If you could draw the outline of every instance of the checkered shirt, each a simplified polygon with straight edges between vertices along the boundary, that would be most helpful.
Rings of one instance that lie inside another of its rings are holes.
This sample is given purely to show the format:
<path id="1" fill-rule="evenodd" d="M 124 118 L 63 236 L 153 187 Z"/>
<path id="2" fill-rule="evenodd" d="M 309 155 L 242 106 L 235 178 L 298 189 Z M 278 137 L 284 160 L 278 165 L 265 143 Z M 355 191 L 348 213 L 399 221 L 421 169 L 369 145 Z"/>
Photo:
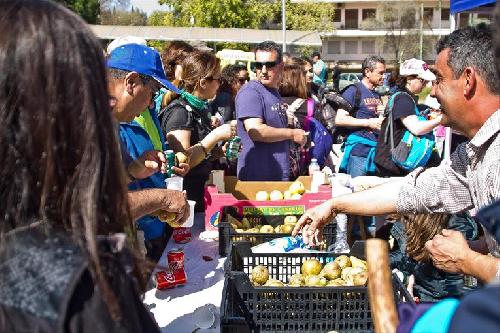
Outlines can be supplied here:
<path id="1" fill-rule="evenodd" d="M 467 210 L 474 212 L 500 199 L 500 108 L 487 120 L 476 134 L 470 141 L 459 146 L 451 156 L 451 163 L 443 163 L 438 167 L 426 169 L 420 168 L 405 177 L 406 181 L 399 193 L 396 210 L 400 213 L 456 213 Z M 487 243 L 491 253 L 500 258 L 500 247 L 491 235 L 485 231 Z"/>

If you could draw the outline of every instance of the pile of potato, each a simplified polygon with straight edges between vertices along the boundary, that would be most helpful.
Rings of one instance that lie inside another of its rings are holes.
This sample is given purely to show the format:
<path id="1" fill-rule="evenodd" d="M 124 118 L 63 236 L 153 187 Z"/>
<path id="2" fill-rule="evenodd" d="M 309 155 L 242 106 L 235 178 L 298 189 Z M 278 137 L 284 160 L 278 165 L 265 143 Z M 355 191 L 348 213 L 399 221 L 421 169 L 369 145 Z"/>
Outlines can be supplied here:
<path id="1" fill-rule="evenodd" d="M 228 221 L 236 232 L 241 233 L 281 233 L 290 234 L 294 228 L 298 220 L 296 216 L 291 215 L 284 218 L 283 223 L 275 227 L 268 225 L 252 225 L 247 218 L 244 218 L 240 221 L 232 216 L 227 214 Z"/>
<path id="2" fill-rule="evenodd" d="M 281 287 L 287 286 L 290 287 L 317 287 L 358 286 L 365 286 L 368 278 L 367 267 L 367 262 L 352 256 L 341 255 L 332 262 L 322 265 L 318 259 L 306 259 L 301 266 L 301 273 L 288 277 L 288 285 L 281 281 L 269 278 L 269 272 L 266 266 L 259 265 L 255 266 L 251 272 L 250 279 L 254 286 Z"/>

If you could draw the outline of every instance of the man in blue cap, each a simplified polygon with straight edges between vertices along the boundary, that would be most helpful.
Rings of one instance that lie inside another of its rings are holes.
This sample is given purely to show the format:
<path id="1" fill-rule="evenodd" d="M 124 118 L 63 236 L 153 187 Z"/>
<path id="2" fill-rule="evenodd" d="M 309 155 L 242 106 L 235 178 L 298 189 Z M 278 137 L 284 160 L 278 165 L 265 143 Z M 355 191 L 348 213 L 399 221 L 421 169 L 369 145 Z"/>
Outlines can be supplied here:
<path id="1" fill-rule="evenodd" d="M 165 173 L 157 172 L 166 161 L 161 150 L 156 150 L 149 135 L 141 125 L 133 119 L 150 107 L 149 116 L 159 129 L 159 123 L 155 112 L 153 99 L 160 88 L 164 87 L 178 93 L 180 91 L 166 79 L 160 56 L 158 52 L 146 46 L 137 44 L 126 44 L 115 48 L 110 54 L 107 62 L 109 77 L 108 88 L 113 115 L 120 124 L 120 136 L 124 161 L 131 177 L 129 190 L 160 189 L 165 189 Z M 156 216 L 146 215 L 138 220 L 138 229 L 144 231 L 145 244 L 148 258 L 154 261 L 158 261 L 164 249 L 172 231 L 170 227 L 159 220 Z M 176 207 L 185 200 L 185 195 L 177 191 L 162 190 L 154 194 Z M 173 168 L 177 174 L 184 175 L 188 172 L 189 168 L 188 164 L 183 164 L 178 168 Z M 144 168 L 146 160 L 150 164 L 148 168 Z M 165 140 L 161 140 L 163 145 L 162 150 L 167 149 L 164 145 Z M 152 202 L 159 199 L 155 199 L 151 198 Z M 157 164 L 158 168 L 154 168 Z"/>

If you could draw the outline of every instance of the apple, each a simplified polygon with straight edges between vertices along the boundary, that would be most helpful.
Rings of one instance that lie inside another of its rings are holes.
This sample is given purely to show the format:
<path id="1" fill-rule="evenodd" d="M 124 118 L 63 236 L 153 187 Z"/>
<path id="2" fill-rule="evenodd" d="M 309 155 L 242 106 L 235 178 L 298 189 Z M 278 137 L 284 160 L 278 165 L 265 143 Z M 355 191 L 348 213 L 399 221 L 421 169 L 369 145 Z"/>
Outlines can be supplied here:
<path id="1" fill-rule="evenodd" d="M 256 201 L 265 201 L 269 200 L 269 194 L 265 191 L 260 191 L 256 193 Z"/>
<path id="2" fill-rule="evenodd" d="M 273 190 L 270 194 L 270 200 L 272 201 L 283 200 L 283 194 L 278 190 Z"/>
<path id="3" fill-rule="evenodd" d="M 298 194 L 302 195 L 305 191 L 305 187 L 303 183 L 300 181 L 295 181 L 290 185 L 289 190 L 292 195 L 294 194 Z"/>

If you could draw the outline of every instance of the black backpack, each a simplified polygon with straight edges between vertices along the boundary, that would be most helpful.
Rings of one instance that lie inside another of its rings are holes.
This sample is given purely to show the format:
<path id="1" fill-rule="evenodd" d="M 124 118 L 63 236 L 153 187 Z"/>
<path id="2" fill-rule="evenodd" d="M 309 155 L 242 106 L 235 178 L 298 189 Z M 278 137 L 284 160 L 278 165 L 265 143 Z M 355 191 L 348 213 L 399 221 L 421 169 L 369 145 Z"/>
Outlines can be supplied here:
<path id="1" fill-rule="evenodd" d="M 351 116 L 356 117 L 356 115 L 361 103 L 361 91 L 358 83 L 349 85 L 337 93 L 335 92 L 326 92 L 321 97 L 319 110 L 316 117 L 331 134 L 332 135 L 334 144 L 339 144 L 343 143 L 352 130 L 344 127 L 336 127 L 335 120 L 338 109 L 345 109 Z M 341 96 L 350 86 L 355 86 L 356 90 L 354 102 L 353 106 Z"/>

